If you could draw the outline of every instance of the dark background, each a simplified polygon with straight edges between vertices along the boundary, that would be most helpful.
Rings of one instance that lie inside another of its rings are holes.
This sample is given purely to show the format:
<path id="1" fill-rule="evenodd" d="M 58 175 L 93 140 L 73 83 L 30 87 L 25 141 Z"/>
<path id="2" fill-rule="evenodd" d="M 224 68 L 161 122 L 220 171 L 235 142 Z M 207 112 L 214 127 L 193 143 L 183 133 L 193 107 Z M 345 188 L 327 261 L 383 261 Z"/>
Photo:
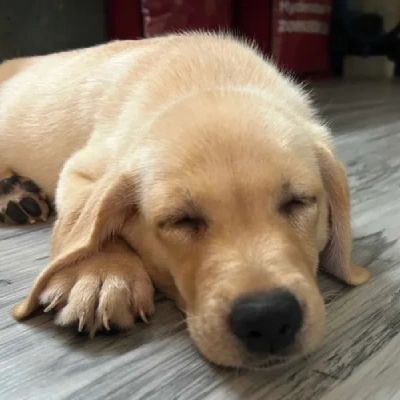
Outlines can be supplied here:
<path id="1" fill-rule="evenodd" d="M 174 28 L 213 28 L 221 25 L 243 35 L 255 38 L 259 46 L 266 54 L 271 55 L 284 68 L 288 65 L 291 72 L 316 74 L 326 77 L 343 75 L 343 58 L 347 53 L 367 58 L 376 55 L 385 55 L 397 64 L 397 75 L 400 75 L 400 25 L 388 36 L 382 30 L 382 18 L 378 15 L 354 15 L 342 12 L 347 6 L 348 0 L 331 0 L 332 12 L 330 27 L 329 46 L 318 54 L 314 43 L 309 44 L 305 41 L 295 43 L 287 39 L 278 52 L 272 43 L 276 38 L 272 32 L 272 23 L 268 21 L 272 14 L 273 4 L 277 4 L 279 0 L 184 0 L 185 8 L 193 8 L 186 14 L 173 8 L 174 0 L 0 0 L 0 61 L 21 56 L 37 55 L 94 45 L 112 39 L 135 39 L 141 36 L 150 36 L 158 30 Z M 219 10 L 207 14 L 205 10 L 212 2 Z M 166 12 L 170 12 L 169 18 L 164 18 Z M 279 62 L 279 53 L 284 62 Z M 160 21 L 165 25 L 160 29 Z M 199 5 L 204 4 L 203 10 Z"/>
<path id="2" fill-rule="evenodd" d="M 99 0 L 0 0 L 0 60 L 22 56 L 44 54 L 62 50 L 88 46 L 103 42 L 107 39 L 105 25 L 105 15 L 103 2 Z"/>

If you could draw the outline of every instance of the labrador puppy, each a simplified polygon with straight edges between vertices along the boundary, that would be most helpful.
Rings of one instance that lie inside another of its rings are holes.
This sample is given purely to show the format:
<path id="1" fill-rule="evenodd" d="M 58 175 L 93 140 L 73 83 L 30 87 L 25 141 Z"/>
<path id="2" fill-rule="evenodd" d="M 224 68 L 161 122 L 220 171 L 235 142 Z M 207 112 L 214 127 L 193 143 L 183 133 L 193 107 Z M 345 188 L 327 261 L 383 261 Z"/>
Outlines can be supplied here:
<path id="1" fill-rule="evenodd" d="M 279 363 L 314 350 L 323 337 L 325 310 L 316 279 L 319 262 L 329 272 L 353 286 L 367 282 L 370 273 L 350 262 L 351 240 L 349 193 L 346 175 L 331 146 L 330 132 L 317 115 L 306 93 L 250 45 L 222 34 L 192 33 L 138 41 L 123 41 L 58 54 L 7 61 L 0 66 L 0 216 L 4 223 L 33 223 L 47 218 L 50 203 L 54 200 L 58 217 L 54 227 L 50 263 L 37 278 L 28 296 L 13 309 L 13 317 L 21 321 L 38 308 L 56 311 L 55 324 L 74 325 L 93 336 L 98 329 L 132 328 L 136 316 L 145 320 L 154 313 L 153 293 L 155 287 L 177 302 L 187 316 L 188 331 L 200 352 L 209 360 L 219 365 L 249 368 Z"/>

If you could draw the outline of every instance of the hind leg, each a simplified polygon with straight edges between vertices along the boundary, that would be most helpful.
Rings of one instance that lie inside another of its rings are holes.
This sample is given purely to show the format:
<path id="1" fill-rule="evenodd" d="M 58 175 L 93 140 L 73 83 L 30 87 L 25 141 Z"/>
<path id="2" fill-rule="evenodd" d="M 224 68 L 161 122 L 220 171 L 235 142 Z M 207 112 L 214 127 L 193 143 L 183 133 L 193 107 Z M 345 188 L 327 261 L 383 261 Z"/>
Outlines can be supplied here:
<path id="1" fill-rule="evenodd" d="M 50 211 L 48 200 L 46 194 L 38 187 L 36 183 L 26 177 L 20 176 L 11 170 L 0 165 L 0 223 L 13 224 L 20 224 L 20 225 L 42 221 L 46 221 Z"/>

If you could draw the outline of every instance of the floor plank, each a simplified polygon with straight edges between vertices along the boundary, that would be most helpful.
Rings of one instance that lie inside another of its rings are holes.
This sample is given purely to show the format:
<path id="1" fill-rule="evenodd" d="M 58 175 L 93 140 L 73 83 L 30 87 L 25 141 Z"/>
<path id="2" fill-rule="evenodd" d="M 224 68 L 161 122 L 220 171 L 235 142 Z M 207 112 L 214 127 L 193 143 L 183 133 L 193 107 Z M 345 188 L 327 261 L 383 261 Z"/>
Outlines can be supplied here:
<path id="1" fill-rule="evenodd" d="M 328 310 L 327 334 L 322 348 L 308 359 L 276 371 L 243 372 L 220 369 L 209 364 L 200 357 L 189 339 L 181 316 L 170 302 L 159 299 L 154 323 L 150 327 L 139 325 L 134 333 L 111 337 L 100 337 L 90 341 L 71 332 L 54 328 L 48 316 L 39 316 L 23 324 L 14 323 L 9 314 L 11 307 L 25 295 L 34 278 L 47 262 L 51 224 L 26 228 L 0 228 L 0 399 L 176 399 L 189 400 L 206 399 L 333 400 L 351 400 L 394 399 L 400 397 L 400 382 L 397 376 L 400 362 L 400 202 L 400 84 L 330 83 L 318 84 L 316 93 L 322 112 L 332 125 L 339 155 L 347 165 L 352 192 L 354 236 L 354 259 L 370 268 L 375 278 L 367 285 L 356 289 L 350 288 L 321 274 L 320 280 Z"/>

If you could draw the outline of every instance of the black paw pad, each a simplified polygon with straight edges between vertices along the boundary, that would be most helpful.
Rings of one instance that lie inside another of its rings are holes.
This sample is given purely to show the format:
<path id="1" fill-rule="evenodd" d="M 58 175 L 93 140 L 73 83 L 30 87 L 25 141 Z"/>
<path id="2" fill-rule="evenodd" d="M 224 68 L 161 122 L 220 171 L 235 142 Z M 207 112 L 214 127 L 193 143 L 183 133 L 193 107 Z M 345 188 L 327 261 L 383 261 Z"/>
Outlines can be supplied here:
<path id="1" fill-rule="evenodd" d="M 21 182 L 20 187 L 25 191 L 31 193 L 35 193 L 37 194 L 41 192 L 40 188 L 36 185 L 36 183 L 30 180 L 26 180 L 28 181 Z"/>
<path id="2" fill-rule="evenodd" d="M 36 183 L 25 177 L 15 174 L 7 178 L 0 180 L 0 223 L 23 224 L 30 223 L 34 223 L 38 221 L 46 221 L 51 210 L 47 200 L 46 194 L 42 191 Z"/>
<path id="3" fill-rule="evenodd" d="M 6 195 L 10 194 L 13 190 L 15 186 L 18 182 L 18 176 L 16 175 L 14 175 L 10 177 L 2 180 L 0 182 L 0 195 Z"/>
<path id="4" fill-rule="evenodd" d="M 28 217 L 20 208 L 16 202 L 12 201 L 10 201 L 7 206 L 6 210 L 6 214 L 10 219 L 18 224 L 24 224 L 28 222 Z"/>
<path id="5" fill-rule="evenodd" d="M 30 215 L 34 217 L 39 217 L 42 213 L 42 211 L 38 203 L 31 197 L 23 197 L 25 198 L 21 199 L 19 203 L 23 210 Z"/>

